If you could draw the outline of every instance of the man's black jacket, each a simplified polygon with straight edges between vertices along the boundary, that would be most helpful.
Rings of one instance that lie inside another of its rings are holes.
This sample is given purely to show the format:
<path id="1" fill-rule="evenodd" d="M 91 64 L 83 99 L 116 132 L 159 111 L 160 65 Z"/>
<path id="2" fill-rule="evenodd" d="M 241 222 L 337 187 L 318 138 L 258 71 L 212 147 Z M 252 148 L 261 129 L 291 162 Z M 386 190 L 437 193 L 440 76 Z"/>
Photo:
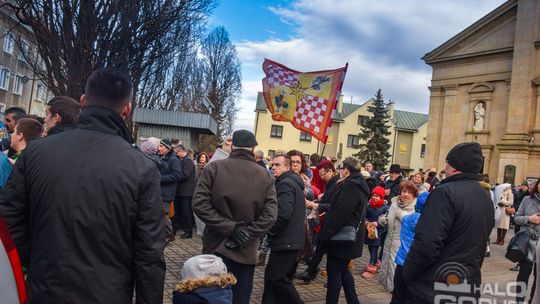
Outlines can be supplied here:
<path id="1" fill-rule="evenodd" d="M 89 107 L 82 113 L 76 128 L 31 142 L 17 161 L 12 174 L 0 196 L 0 214 L 7 224 L 27 272 L 27 285 L 30 303 L 131 303 L 135 287 L 138 303 L 162 303 L 165 268 L 163 256 L 165 241 L 165 227 L 159 182 L 159 174 L 155 165 L 131 144 L 131 137 L 122 119 L 117 113 L 101 107 Z"/>

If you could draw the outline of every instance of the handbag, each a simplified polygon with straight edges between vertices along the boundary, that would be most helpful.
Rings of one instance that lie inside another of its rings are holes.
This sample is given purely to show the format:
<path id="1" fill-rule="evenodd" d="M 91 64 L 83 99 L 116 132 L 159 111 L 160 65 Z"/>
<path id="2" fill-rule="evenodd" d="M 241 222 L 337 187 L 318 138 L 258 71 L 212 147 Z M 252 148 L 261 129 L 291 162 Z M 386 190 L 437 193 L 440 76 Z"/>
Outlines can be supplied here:
<path id="1" fill-rule="evenodd" d="M 513 236 L 508 245 L 505 257 L 509 260 L 513 262 L 518 262 L 527 257 L 528 255 L 528 246 L 530 237 L 528 229 L 523 229 Z"/>
<path id="2" fill-rule="evenodd" d="M 505 211 L 506 214 L 509 215 L 513 215 L 517 212 L 516 211 L 514 207 L 507 207 Z"/>
<path id="3" fill-rule="evenodd" d="M 353 245 L 356 239 L 357 228 L 353 226 L 343 226 L 341 229 L 330 238 L 330 242 L 333 244 L 342 245 Z"/>

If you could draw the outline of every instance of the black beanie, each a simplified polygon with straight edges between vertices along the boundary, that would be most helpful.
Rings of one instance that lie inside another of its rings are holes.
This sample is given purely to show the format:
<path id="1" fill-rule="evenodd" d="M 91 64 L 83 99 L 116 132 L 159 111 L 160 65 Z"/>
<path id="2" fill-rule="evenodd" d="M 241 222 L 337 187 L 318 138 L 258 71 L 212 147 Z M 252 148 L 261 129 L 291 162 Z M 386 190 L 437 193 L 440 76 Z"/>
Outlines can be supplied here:
<path id="1" fill-rule="evenodd" d="M 168 139 L 164 139 L 160 141 L 160 144 L 169 150 L 172 150 L 172 144 L 170 140 Z"/>
<path id="2" fill-rule="evenodd" d="M 464 173 L 471 173 L 478 174 L 482 168 L 483 164 L 483 158 L 481 145 L 475 142 L 469 143 L 462 143 L 455 146 L 450 150 L 446 158 L 446 162 L 450 165 L 455 169 L 460 171 Z"/>

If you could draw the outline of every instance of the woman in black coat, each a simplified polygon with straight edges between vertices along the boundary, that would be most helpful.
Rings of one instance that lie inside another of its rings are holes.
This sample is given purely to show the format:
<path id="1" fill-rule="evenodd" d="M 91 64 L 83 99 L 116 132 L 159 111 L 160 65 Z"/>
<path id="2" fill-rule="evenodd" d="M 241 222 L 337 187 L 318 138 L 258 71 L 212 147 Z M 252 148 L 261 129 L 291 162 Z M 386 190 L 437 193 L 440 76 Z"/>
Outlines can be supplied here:
<path id="1" fill-rule="evenodd" d="M 360 172 L 360 163 L 355 157 L 347 157 L 338 168 L 341 178 L 337 183 L 336 189 L 331 201 L 331 207 L 327 214 L 326 222 L 320 236 L 320 240 L 326 245 L 327 259 L 328 285 L 326 299 L 326 304 L 338 303 L 339 295 L 342 286 L 343 286 L 347 303 L 352 304 L 359 303 L 355 288 L 354 279 L 347 266 L 350 260 L 362 256 L 363 239 L 365 234 L 365 226 L 361 224 L 365 218 L 366 207 L 369 199 L 369 192 L 368 187 Z M 356 234 L 354 243 L 350 244 L 332 241 L 332 237 L 341 230 L 344 226 L 353 226 L 356 230 Z"/>

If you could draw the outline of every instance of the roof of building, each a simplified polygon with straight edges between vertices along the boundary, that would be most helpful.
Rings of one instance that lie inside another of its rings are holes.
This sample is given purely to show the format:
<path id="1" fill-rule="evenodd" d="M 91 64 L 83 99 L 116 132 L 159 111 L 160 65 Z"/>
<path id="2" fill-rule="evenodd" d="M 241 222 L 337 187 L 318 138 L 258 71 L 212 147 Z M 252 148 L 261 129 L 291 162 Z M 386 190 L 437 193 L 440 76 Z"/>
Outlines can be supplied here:
<path id="1" fill-rule="evenodd" d="M 133 119 L 134 122 L 158 125 L 165 125 L 185 128 L 198 129 L 200 133 L 209 134 L 217 134 L 217 123 L 209 114 L 186 112 L 179 112 L 171 111 L 136 108 L 134 112 Z"/>
<path id="2" fill-rule="evenodd" d="M 334 112 L 332 119 L 342 121 L 351 114 L 362 106 L 362 105 L 350 103 L 343 103 L 342 105 L 342 109 L 341 113 Z M 267 110 L 267 106 L 263 96 L 262 92 L 258 92 L 257 100 L 256 104 L 255 111 L 263 111 L 263 112 Z"/>
<path id="3" fill-rule="evenodd" d="M 428 122 L 428 115 L 420 113 L 403 111 L 399 110 L 394 110 L 394 114 L 393 121 L 397 129 L 412 130 L 417 130 L 423 125 Z"/>

